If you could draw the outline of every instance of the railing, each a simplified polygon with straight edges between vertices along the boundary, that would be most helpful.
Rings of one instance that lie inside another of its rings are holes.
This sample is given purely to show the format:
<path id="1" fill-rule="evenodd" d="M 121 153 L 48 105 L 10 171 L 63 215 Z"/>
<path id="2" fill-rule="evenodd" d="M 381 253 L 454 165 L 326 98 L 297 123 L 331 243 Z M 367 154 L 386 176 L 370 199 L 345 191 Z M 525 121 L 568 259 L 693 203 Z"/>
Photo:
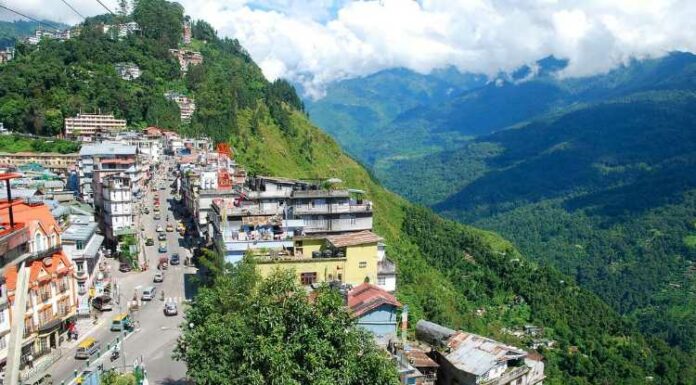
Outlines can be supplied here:
<path id="1" fill-rule="evenodd" d="M 354 219 L 313 220 L 305 220 L 305 232 L 334 231 L 368 230 L 372 229 L 372 218 Z"/>
<path id="2" fill-rule="evenodd" d="M 42 259 L 46 257 L 49 257 L 56 253 L 60 252 L 62 248 L 62 246 L 53 246 L 48 248 L 41 250 L 36 251 L 32 253 L 32 258 L 35 259 Z"/>
<path id="3" fill-rule="evenodd" d="M 513 380 L 526 374 L 529 370 L 529 368 L 525 366 L 504 372 L 500 377 L 480 382 L 480 385 L 487 385 L 508 384 Z"/>
<path id="4" fill-rule="evenodd" d="M 321 213 L 363 213 L 372 211 L 372 206 L 369 202 L 365 204 L 328 204 L 311 206 L 309 205 L 293 206 L 293 213 L 297 215 Z"/>
<path id="5" fill-rule="evenodd" d="M 50 351 L 46 351 L 36 352 L 36 356 L 39 357 L 33 364 L 31 368 L 25 368 L 20 374 L 20 380 L 23 382 L 31 377 L 42 373 L 47 370 L 50 366 L 61 358 L 63 353 L 61 348 Z"/>

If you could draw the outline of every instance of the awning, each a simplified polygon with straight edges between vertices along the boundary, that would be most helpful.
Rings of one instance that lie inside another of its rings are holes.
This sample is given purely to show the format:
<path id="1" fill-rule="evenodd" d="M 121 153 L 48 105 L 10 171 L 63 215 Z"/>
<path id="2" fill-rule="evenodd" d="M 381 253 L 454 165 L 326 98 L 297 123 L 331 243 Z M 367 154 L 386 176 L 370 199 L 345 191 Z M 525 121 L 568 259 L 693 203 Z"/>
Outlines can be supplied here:
<path id="1" fill-rule="evenodd" d="M 104 240 L 104 235 L 94 234 L 93 239 L 88 245 L 86 249 L 84 250 L 83 254 L 84 258 L 94 258 L 97 254 Z"/>

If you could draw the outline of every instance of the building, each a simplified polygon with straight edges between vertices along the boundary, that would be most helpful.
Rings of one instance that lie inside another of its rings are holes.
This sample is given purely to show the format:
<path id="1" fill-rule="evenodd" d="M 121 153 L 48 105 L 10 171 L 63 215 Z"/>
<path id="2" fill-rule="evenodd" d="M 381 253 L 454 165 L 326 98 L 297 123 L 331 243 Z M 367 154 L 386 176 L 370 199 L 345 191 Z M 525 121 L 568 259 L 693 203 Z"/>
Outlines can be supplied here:
<path id="1" fill-rule="evenodd" d="M 305 225 L 304 229 L 306 233 L 324 233 L 371 230 L 373 223 L 371 202 L 363 199 L 364 192 L 357 190 L 329 189 L 316 189 L 309 188 L 292 191 L 292 209 L 289 214 L 294 218 L 303 220 Z"/>
<path id="2" fill-rule="evenodd" d="M 15 54 L 15 50 L 14 47 L 7 47 L 4 49 L 0 50 L 0 64 L 3 64 L 8 62 L 14 59 Z"/>
<path id="3" fill-rule="evenodd" d="M 122 119 L 116 119 L 112 114 L 83 114 L 81 113 L 74 117 L 65 118 L 65 137 L 71 139 L 75 139 L 88 142 L 96 141 L 98 139 L 126 129 L 126 120 Z"/>
<path id="4" fill-rule="evenodd" d="M 141 31 L 139 24 L 135 22 L 127 22 L 129 23 L 113 24 L 114 25 L 107 24 L 103 24 L 101 27 L 102 33 L 109 35 L 111 39 L 121 39 L 125 38 L 130 34 L 136 33 Z"/>
<path id="5" fill-rule="evenodd" d="M 0 303 L 0 361 L 8 359 L 8 331 L 4 328 L 9 323 L 12 330 L 12 316 L 18 311 L 16 303 L 26 303 L 24 307 L 24 319 L 21 354 L 21 364 L 25 365 L 30 354 L 35 360 L 61 347 L 70 323 L 74 320 L 76 312 L 76 286 L 73 276 L 74 268 L 68 257 L 61 250 L 61 230 L 46 204 L 35 202 L 14 201 L 12 205 L 5 205 L 0 211 L 0 226 L 5 229 L 5 233 L 0 232 L 0 241 L 2 257 L 2 294 Z M 26 291 L 18 291 L 19 274 L 26 274 L 21 281 L 27 282 Z M 26 263 L 24 268 L 18 270 L 18 263 Z"/>
<path id="6" fill-rule="evenodd" d="M 56 153 L 28 152 L 8 153 L 4 152 L 0 152 L 0 163 L 11 165 L 17 168 L 31 164 L 37 164 L 44 168 L 53 172 L 67 174 L 68 171 L 76 166 L 78 162 L 79 154 L 75 153 L 66 154 Z"/>
<path id="7" fill-rule="evenodd" d="M 71 38 L 73 34 L 71 30 L 67 29 L 62 31 L 54 31 L 54 32 L 43 30 L 39 28 L 35 31 L 34 35 L 24 38 L 24 42 L 30 45 L 34 45 L 38 44 L 43 39 L 59 40 L 63 41 L 67 40 Z"/>
<path id="8" fill-rule="evenodd" d="M 193 65 L 197 65 L 202 64 L 203 60 L 203 56 L 200 52 L 187 50 L 171 49 L 169 51 L 178 61 L 180 65 L 180 69 L 182 73 L 187 72 L 189 67 Z"/>
<path id="9" fill-rule="evenodd" d="M 385 243 L 378 243 L 378 268 L 377 285 L 381 288 L 391 293 L 396 292 L 397 282 L 396 264 L 386 256 L 385 247 Z"/>
<path id="10" fill-rule="evenodd" d="M 120 77 L 124 80 L 128 80 L 129 81 L 137 79 L 141 76 L 141 72 L 139 68 L 136 64 L 132 63 L 116 63 L 115 66 L 116 71 Z"/>
<path id="11" fill-rule="evenodd" d="M 91 143 L 83 145 L 80 150 L 78 164 L 78 170 L 80 185 L 80 195 L 83 201 L 89 203 L 94 202 L 94 193 L 100 189 L 94 189 L 94 175 L 95 171 L 101 171 L 114 173 L 129 172 L 137 180 L 144 181 L 142 170 L 137 167 L 137 147 L 120 143 L 110 142 L 103 142 L 101 143 Z"/>
<path id="12" fill-rule="evenodd" d="M 99 217 L 99 225 L 105 236 L 108 246 L 114 249 L 118 242 L 119 237 L 125 235 L 132 235 L 136 233 L 134 223 L 134 214 L 132 198 L 131 181 L 130 177 L 124 174 L 109 174 L 105 176 L 95 175 L 95 180 L 98 179 L 101 193 L 95 195 L 95 212 L 98 219 Z"/>
<path id="13" fill-rule="evenodd" d="M 180 118 L 182 122 L 189 122 L 194 112 L 196 107 L 195 102 L 192 98 L 189 98 L 182 94 L 173 91 L 169 91 L 164 94 L 167 99 L 175 102 L 178 106 L 180 110 Z"/>
<path id="14" fill-rule="evenodd" d="M 397 316 L 397 312 L 401 305 L 394 295 L 375 285 L 365 282 L 351 289 L 347 294 L 347 305 L 352 317 L 356 320 L 356 324 L 368 331 L 373 335 L 378 345 L 386 346 L 390 339 L 396 338 L 396 334 L 398 321 Z"/>
<path id="15" fill-rule="evenodd" d="M 495 385 L 529 385 L 542 384 L 544 378 L 544 364 L 538 354 L 531 354 L 521 349 L 507 345 L 485 337 L 470 333 L 453 330 L 421 319 L 416 326 L 416 337 L 436 348 L 432 353 L 439 366 L 438 377 L 438 384 L 451 384 L 472 385 L 476 384 Z"/>
<path id="16" fill-rule="evenodd" d="M 94 220 L 92 216 L 82 215 L 70 215 L 68 220 L 69 224 L 65 229 L 62 235 L 62 241 L 63 251 L 74 264 L 77 295 L 77 308 L 78 314 L 89 315 L 90 305 L 90 298 L 88 289 L 93 288 L 98 288 L 103 285 L 104 274 L 98 271 L 97 266 L 99 265 L 101 256 L 100 249 L 105 237 L 96 233 L 98 225 Z"/>
<path id="17" fill-rule="evenodd" d="M 183 28 L 183 34 L 182 39 L 184 44 L 187 45 L 191 43 L 192 34 L 190 21 L 188 19 L 184 21 Z"/>
<path id="18" fill-rule="evenodd" d="M 365 282 L 376 282 L 377 274 L 377 244 L 382 241 L 380 237 L 370 231 L 327 236 L 295 236 L 293 249 L 278 250 L 251 249 L 255 259 L 259 273 L 263 276 L 267 276 L 277 269 L 288 269 L 296 272 L 299 283 L 303 285 L 311 285 L 324 282 L 339 282 L 353 286 L 357 286 Z"/>

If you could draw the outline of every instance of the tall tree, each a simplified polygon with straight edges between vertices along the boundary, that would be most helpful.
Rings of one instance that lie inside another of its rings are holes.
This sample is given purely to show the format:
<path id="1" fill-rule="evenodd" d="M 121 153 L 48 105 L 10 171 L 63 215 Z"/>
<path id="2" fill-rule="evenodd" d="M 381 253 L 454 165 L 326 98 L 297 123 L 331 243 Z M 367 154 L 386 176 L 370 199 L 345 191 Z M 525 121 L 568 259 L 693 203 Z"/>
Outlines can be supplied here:
<path id="1" fill-rule="evenodd" d="M 255 272 L 255 266 L 248 259 L 236 267 L 232 267 L 230 272 L 218 277 L 212 287 L 201 290 L 195 303 L 187 312 L 187 320 L 191 323 L 185 326 L 175 354 L 187 363 L 189 376 L 198 384 L 242 383 L 247 384 L 327 384 L 364 385 L 398 384 L 397 371 L 384 353 L 376 347 L 368 334 L 355 326 L 350 316 L 344 308 L 342 298 L 334 289 L 320 289 L 314 301 L 310 302 L 304 289 L 296 283 L 291 272 L 279 271 L 267 279 L 260 279 Z"/>

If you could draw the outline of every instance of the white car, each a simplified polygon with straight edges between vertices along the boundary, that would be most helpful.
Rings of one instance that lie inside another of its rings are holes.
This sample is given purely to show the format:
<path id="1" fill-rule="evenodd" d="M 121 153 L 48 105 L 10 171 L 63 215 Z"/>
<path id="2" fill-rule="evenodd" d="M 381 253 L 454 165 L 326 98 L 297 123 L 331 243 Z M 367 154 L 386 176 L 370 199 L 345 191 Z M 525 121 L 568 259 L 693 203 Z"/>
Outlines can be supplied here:
<path id="1" fill-rule="evenodd" d="M 158 283 L 159 283 L 163 282 L 164 276 L 163 272 L 159 271 L 157 271 L 154 276 L 153 278 L 153 282 Z"/>
<path id="2" fill-rule="evenodd" d="M 160 225 L 159 225 L 156 230 L 159 234 L 160 233 L 164 232 L 164 228 Z"/>

